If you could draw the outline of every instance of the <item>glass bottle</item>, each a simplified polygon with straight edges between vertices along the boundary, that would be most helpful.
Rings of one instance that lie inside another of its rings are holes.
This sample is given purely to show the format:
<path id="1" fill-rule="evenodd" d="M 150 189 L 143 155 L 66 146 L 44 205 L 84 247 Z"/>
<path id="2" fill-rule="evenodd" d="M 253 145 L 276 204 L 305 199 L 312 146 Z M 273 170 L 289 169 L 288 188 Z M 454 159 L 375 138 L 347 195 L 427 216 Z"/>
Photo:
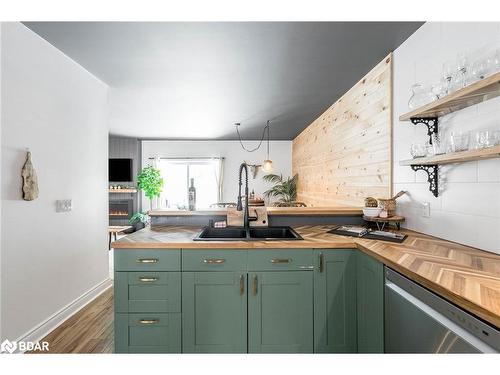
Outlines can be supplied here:
<path id="1" fill-rule="evenodd" d="M 196 209 L 196 190 L 194 186 L 194 178 L 191 178 L 190 181 L 190 186 L 188 190 L 188 207 L 189 211 L 195 211 Z"/>

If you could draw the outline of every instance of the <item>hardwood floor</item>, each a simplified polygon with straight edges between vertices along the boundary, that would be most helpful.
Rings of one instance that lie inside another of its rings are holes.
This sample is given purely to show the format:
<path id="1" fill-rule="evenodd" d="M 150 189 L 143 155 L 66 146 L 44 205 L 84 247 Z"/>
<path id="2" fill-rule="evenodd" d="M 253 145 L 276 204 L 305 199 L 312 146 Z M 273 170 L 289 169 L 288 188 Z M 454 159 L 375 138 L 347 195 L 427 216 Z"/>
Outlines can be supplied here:
<path id="1" fill-rule="evenodd" d="M 110 288 L 85 307 L 66 321 L 52 332 L 41 340 L 49 342 L 49 352 L 41 352 L 35 351 L 29 353 L 47 353 L 51 354 L 72 353 L 113 353 L 114 348 L 113 331 L 113 288 Z"/>

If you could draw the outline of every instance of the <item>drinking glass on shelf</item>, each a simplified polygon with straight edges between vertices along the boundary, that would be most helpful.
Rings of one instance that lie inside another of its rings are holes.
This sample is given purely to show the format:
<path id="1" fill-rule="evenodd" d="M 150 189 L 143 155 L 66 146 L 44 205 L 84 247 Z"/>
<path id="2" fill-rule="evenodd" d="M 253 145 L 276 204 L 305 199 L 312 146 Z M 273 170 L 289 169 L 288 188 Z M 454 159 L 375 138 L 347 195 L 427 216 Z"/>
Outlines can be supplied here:
<path id="1" fill-rule="evenodd" d="M 457 132 L 452 132 L 451 131 L 449 141 L 450 139 L 450 152 L 458 152 L 467 150 L 469 145 L 469 132 L 465 132 L 459 131 Z"/>
<path id="2" fill-rule="evenodd" d="M 467 84 L 467 79 L 468 61 L 467 56 L 463 53 L 459 53 L 457 56 L 456 64 L 456 68 L 457 72 L 456 79 L 457 86 L 458 88 L 462 88 L 466 86 Z"/>
<path id="3" fill-rule="evenodd" d="M 473 134 L 470 149 L 480 149 L 485 148 L 492 147 L 499 144 L 500 140 L 500 131 L 496 130 L 484 130 L 478 131 L 473 132 Z"/>
<path id="4" fill-rule="evenodd" d="M 443 64 L 443 75 L 442 80 L 445 86 L 445 90 L 444 90 L 446 94 L 450 94 L 452 92 L 451 87 L 454 71 L 454 66 L 452 62 L 448 61 Z"/>
<path id="5" fill-rule="evenodd" d="M 482 143 L 484 148 L 492 147 L 498 144 L 499 131 L 493 130 L 486 130 L 482 132 L 482 137 L 481 135 Z"/>
<path id="6" fill-rule="evenodd" d="M 470 70 L 469 68 L 468 80 L 468 84 L 471 84 L 485 78 L 487 69 L 486 65 L 486 61 L 483 59 L 476 59 L 472 64 Z"/>
<path id="7" fill-rule="evenodd" d="M 446 151 L 446 145 L 445 138 L 442 133 L 433 133 L 432 136 L 432 142 L 433 154 L 436 155 L 444 154 Z"/>
<path id="8" fill-rule="evenodd" d="M 488 76 L 496 73 L 500 71 L 500 48 L 497 48 L 487 54 L 484 64 L 485 64 L 485 75 Z"/>

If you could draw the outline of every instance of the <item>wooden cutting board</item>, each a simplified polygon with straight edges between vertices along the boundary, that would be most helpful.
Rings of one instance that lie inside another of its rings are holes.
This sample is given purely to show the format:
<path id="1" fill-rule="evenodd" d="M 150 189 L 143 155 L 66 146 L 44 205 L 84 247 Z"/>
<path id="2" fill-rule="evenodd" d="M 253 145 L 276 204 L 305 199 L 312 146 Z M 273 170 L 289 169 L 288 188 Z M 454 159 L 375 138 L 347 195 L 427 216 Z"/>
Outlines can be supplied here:
<path id="1" fill-rule="evenodd" d="M 249 225 L 252 227 L 264 226 L 268 226 L 268 222 L 267 207 L 257 207 L 249 206 L 249 215 L 258 217 L 257 221 L 250 221 Z M 235 207 L 227 209 L 227 226 L 243 226 L 243 219 L 244 211 L 237 211 Z"/>

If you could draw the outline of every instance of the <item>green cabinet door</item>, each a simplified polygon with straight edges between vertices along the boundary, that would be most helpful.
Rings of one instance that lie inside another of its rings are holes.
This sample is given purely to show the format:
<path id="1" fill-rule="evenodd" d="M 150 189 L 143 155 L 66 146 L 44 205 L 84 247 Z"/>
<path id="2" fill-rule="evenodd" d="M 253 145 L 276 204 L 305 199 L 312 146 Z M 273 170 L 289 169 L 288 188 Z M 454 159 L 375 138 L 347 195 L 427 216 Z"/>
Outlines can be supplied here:
<path id="1" fill-rule="evenodd" d="M 219 271 L 217 272 L 182 272 L 182 340 L 184 353 L 247 353 L 247 307 L 246 272 L 229 272 Z"/>
<path id="2" fill-rule="evenodd" d="M 359 251 L 357 257 L 357 301 L 358 353 L 384 353 L 384 275 L 383 264 L 371 257 Z"/>
<path id="3" fill-rule="evenodd" d="M 355 250 L 342 250 L 315 250 L 316 267 L 314 273 L 314 342 L 315 352 L 322 353 L 357 353 L 356 300 L 356 255 Z"/>
<path id="4" fill-rule="evenodd" d="M 249 279 L 248 316 L 249 348 L 249 353 L 313 353 L 313 271 L 281 271 L 279 272 L 252 272 L 248 274 Z"/>

